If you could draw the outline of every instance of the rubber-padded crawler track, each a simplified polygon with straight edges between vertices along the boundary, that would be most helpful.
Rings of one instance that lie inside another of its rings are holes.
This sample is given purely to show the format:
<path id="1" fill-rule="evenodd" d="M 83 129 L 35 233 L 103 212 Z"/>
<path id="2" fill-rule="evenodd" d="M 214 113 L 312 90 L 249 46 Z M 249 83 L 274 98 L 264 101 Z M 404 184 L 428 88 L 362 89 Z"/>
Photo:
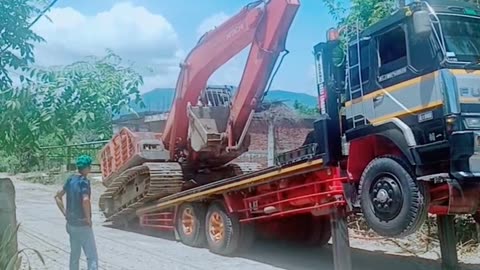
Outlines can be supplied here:
<path id="1" fill-rule="evenodd" d="M 108 221 L 112 221 L 128 217 L 134 215 L 135 210 L 150 201 L 176 193 L 181 191 L 184 182 L 182 168 L 180 164 L 176 163 L 159 162 L 157 163 L 145 163 L 140 166 L 131 168 L 125 171 L 118 177 L 113 180 L 105 191 L 100 197 L 100 208 L 104 213 Z"/>

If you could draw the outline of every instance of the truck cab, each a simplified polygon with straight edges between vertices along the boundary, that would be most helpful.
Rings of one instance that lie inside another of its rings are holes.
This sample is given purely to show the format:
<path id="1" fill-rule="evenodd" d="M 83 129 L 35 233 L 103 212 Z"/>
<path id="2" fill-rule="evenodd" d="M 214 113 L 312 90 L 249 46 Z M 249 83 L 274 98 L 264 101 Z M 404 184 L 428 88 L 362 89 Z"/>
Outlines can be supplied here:
<path id="1" fill-rule="evenodd" d="M 358 197 L 352 198 L 362 210 L 369 226 L 383 236 L 405 236 L 416 230 L 423 222 L 428 212 L 439 214 L 473 214 L 479 210 L 480 180 L 480 6 L 467 1 L 446 0 L 414 1 L 365 30 L 356 25 L 349 26 L 338 31 L 331 28 L 326 41 L 314 47 L 316 65 L 320 112 L 332 120 L 344 142 L 340 144 L 339 139 L 330 141 L 344 150 L 327 152 L 328 159 L 344 162 L 346 172 L 358 191 Z M 439 190 L 446 192 L 448 199 L 440 200 Z"/>

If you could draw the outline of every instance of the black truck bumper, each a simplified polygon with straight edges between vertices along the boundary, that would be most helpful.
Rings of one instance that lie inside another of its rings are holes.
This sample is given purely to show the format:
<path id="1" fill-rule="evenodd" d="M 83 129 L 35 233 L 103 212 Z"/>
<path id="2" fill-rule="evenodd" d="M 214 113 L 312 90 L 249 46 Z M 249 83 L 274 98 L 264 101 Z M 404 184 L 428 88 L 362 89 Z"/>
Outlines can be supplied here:
<path id="1" fill-rule="evenodd" d="M 450 172 L 453 177 L 459 180 L 470 181 L 480 181 L 480 131 L 461 131 L 452 133 L 449 139 L 450 147 Z"/>

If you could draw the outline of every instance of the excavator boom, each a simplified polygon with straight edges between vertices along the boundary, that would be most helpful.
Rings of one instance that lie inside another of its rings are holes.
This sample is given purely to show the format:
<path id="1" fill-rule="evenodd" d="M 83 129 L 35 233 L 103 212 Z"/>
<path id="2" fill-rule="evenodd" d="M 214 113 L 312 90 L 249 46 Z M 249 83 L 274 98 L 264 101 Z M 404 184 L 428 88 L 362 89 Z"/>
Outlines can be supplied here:
<path id="1" fill-rule="evenodd" d="M 285 45 L 288 31 L 296 14 L 299 4 L 299 0 L 284 0 L 282 1 L 273 1 L 265 7 L 265 13 L 255 35 L 242 78 L 231 109 L 229 128 L 228 132 L 229 138 L 229 148 L 235 145 L 238 141 L 246 126 L 250 113 L 252 113 L 262 98 L 275 65 L 280 53 L 285 50 Z"/>
<path id="2" fill-rule="evenodd" d="M 214 152 L 203 156 L 209 159 L 219 157 L 220 164 L 232 159 L 240 154 L 229 154 L 227 158 L 221 159 L 222 152 L 232 152 L 227 150 L 237 145 L 241 136 L 248 127 L 248 120 L 251 113 L 255 108 L 265 90 L 266 86 L 279 55 L 285 48 L 285 39 L 299 5 L 299 0 L 270 0 L 268 1 L 257 1 L 248 5 L 239 13 L 215 29 L 205 34 L 187 57 L 181 67 L 181 71 L 177 82 L 175 99 L 167 121 L 163 137 L 164 144 L 170 152 L 171 160 L 177 160 L 183 152 L 187 151 L 189 161 L 202 155 L 194 154 L 191 147 L 192 126 L 205 126 L 205 123 L 198 123 L 201 117 L 190 112 L 189 108 L 196 105 L 202 92 L 206 89 L 209 77 L 221 66 L 251 44 L 250 52 L 243 75 L 230 109 L 227 113 L 230 117 L 224 118 L 227 123 L 215 125 L 222 128 L 217 129 L 210 127 L 199 127 L 201 141 L 209 145 L 204 152 Z M 218 134 L 215 147 L 211 147 L 212 142 L 208 142 L 208 133 L 212 130 Z M 197 151 L 202 147 L 196 147 Z"/>
<path id="3" fill-rule="evenodd" d="M 181 70 L 177 82 L 175 100 L 169 115 L 163 135 L 164 142 L 166 146 L 171 152 L 175 152 L 174 148 L 187 148 L 187 136 L 189 123 L 186 109 L 189 103 L 195 105 L 201 93 L 206 87 L 208 79 L 213 73 L 217 69 L 250 44 L 262 15 L 263 11 L 257 7 L 262 3 L 258 2 L 247 6 L 238 14 L 227 21 L 215 29 L 202 36 L 194 49 L 189 54 L 186 59 L 181 65 Z"/>

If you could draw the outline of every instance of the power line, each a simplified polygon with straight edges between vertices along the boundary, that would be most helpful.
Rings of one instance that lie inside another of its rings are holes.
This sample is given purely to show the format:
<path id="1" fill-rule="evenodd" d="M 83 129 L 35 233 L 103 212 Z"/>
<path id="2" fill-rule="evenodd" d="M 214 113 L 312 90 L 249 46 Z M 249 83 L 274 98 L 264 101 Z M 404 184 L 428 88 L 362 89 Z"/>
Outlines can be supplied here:
<path id="1" fill-rule="evenodd" d="M 58 0 L 53 0 L 47 7 L 42 10 L 32 22 L 28 25 L 26 29 L 30 29 L 34 24 L 38 22 L 41 17 L 52 7 L 53 7 Z M 12 45 L 10 42 L 5 48 L 0 51 L 0 56 L 2 56 Z"/>

